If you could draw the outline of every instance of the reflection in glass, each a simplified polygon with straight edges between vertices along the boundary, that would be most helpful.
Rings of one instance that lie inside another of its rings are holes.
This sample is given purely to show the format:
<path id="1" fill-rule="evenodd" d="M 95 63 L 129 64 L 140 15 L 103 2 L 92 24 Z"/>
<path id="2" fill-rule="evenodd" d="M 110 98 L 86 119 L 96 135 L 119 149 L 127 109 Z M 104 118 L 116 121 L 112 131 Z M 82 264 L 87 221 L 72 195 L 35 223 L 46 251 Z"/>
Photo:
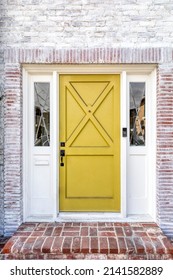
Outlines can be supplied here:
<path id="1" fill-rule="evenodd" d="M 130 82 L 129 87 L 130 85 L 130 145 L 143 146 L 145 145 L 145 137 L 146 136 L 145 125 L 146 121 L 145 116 L 145 83 L 143 82 Z"/>
<path id="2" fill-rule="evenodd" d="M 50 85 L 49 83 L 39 82 L 35 82 L 34 85 L 34 98 L 35 118 L 35 146 L 50 146 Z"/>

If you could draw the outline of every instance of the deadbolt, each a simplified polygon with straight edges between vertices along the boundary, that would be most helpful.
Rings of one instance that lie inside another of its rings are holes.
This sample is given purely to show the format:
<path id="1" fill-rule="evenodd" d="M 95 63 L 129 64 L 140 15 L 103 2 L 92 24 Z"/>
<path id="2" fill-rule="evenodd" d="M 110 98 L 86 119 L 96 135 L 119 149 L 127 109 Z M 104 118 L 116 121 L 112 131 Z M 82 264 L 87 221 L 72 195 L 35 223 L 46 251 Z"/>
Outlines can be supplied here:
<path id="1" fill-rule="evenodd" d="M 60 146 L 63 147 L 65 147 L 65 142 L 60 142 Z"/>
<path id="2" fill-rule="evenodd" d="M 63 157 L 65 156 L 65 150 L 60 150 L 60 156 Z"/>

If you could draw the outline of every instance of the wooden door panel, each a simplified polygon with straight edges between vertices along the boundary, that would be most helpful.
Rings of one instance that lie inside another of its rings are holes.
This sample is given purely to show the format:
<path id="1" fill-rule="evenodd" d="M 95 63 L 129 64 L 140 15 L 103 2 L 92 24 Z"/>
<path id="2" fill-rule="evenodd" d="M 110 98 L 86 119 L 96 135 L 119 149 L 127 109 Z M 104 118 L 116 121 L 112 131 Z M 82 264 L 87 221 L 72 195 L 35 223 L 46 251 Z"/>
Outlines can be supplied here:
<path id="1" fill-rule="evenodd" d="M 90 155 L 86 156 L 67 156 L 67 164 L 69 171 L 67 174 L 67 182 L 66 186 L 67 190 L 67 198 L 81 198 L 103 198 L 107 197 L 112 198 L 113 196 L 112 188 L 108 188 L 107 185 L 108 181 L 111 185 L 113 182 L 113 156 L 103 156 Z M 80 165 L 80 172 L 78 171 Z M 100 174 L 100 170 L 103 172 Z"/>
<path id="2" fill-rule="evenodd" d="M 60 166 L 60 211 L 120 211 L 120 126 L 119 75 L 60 75 L 60 142 L 66 142 L 63 148 L 65 152 L 65 156 L 61 161 L 63 160 L 64 166 Z"/>

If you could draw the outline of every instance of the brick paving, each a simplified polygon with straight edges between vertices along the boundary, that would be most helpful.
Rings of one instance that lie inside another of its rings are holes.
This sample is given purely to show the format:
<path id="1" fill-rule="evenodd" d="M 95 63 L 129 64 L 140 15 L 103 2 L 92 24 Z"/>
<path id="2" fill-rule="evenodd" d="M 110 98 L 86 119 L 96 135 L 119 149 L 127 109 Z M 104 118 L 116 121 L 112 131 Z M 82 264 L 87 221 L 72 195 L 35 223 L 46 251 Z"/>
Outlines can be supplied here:
<path id="1" fill-rule="evenodd" d="M 6 244 L 10 237 L 6 237 L 0 236 L 0 254 L 2 250 L 5 244 Z"/>
<path id="2" fill-rule="evenodd" d="M 16 232 L 7 242 L 3 248 L 1 254 L 1 259 L 173 259 L 173 245 L 170 240 L 166 237 L 156 223 L 121 223 L 117 222 L 79 223 L 74 223 L 70 222 L 62 223 L 25 223 L 20 226 Z"/>

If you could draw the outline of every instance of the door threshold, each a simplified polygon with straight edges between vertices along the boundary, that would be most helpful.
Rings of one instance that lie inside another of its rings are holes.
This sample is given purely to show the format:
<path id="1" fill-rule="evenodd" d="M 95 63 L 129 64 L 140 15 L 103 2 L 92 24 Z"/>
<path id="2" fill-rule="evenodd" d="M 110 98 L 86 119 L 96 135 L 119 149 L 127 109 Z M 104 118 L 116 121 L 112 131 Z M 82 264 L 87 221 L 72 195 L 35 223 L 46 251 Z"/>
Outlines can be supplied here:
<path id="1" fill-rule="evenodd" d="M 139 214 L 129 215 L 125 217 L 123 217 L 121 213 L 115 213 L 95 212 L 87 212 L 83 213 L 69 212 L 60 212 L 57 217 L 56 219 L 51 215 L 40 215 L 30 216 L 25 219 L 25 222 L 52 222 L 56 221 L 57 222 L 155 222 L 154 218 L 153 218 L 148 214 Z"/>
<path id="2" fill-rule="evenodd" d="M 60 212 L 56 220 L 58 222 L 154 222 L 154 219 L 148 214 L 133 215 L 129 215 L 125 217 L 123 217 L 121 213 L 114 213 L 96 212 L 94 213 L 88 212 L 83 213 L 69 212 L 63 213 L 65 212 Z"/>
<path id="3" fill-rule="evenodd" d="M 25 220 L 24 222 L 54 222 L 54 220 L 53 215 L 31 215 L 33 216 L 28 216 Z"/>

